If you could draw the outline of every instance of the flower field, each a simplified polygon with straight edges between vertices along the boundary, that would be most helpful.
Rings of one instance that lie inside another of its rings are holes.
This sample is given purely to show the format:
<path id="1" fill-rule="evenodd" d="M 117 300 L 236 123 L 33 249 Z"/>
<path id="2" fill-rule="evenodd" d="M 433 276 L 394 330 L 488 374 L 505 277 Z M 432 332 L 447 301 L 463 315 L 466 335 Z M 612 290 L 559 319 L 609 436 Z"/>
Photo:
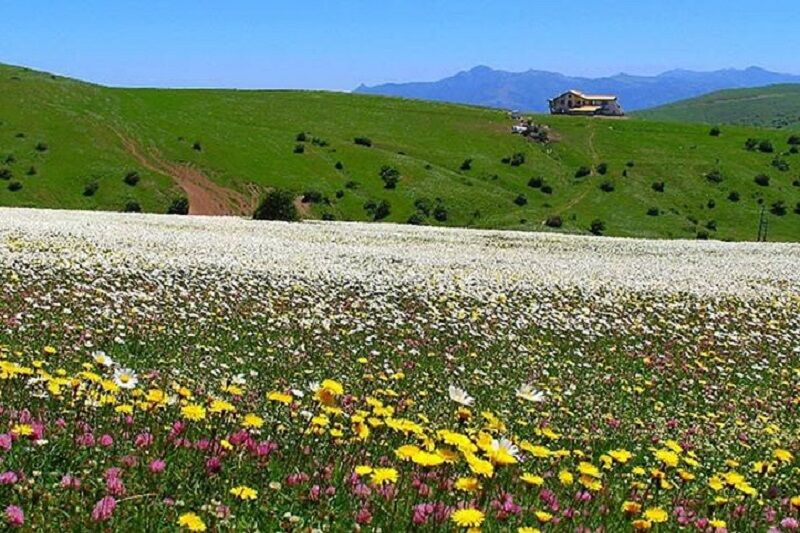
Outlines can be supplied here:
<path id="1" fill-rule="evenodd" d="M 800 245 L 626 240 L 344 223 L 262 223 L 238 219 L 0 209 L 0 529 L 61 530 L 463 531 L 792 531 L 800 524 Z"/>

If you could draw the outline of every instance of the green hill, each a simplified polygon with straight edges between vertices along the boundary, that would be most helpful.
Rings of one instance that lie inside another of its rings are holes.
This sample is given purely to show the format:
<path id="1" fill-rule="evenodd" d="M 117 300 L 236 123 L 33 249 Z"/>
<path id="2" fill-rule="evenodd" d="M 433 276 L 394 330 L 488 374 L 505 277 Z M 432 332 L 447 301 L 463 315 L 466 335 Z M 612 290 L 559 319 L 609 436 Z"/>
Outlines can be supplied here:
<path id="1" fill-rule="evenodd" d="M 778 205 L 769 221 L 770 240 L 800 240 L 800 215 L 793 212 L 800 199 L 800 156 L 790 153 L 785 131 L 727 126 L 718 138 L 708 135 L 708 126 L 634 120 L 609 120 L 542 116 L 534 119 L 549 126 L 554 143 L 536 144 L 510 132 L 512 121 L 501 111 L 463 106 L 350 94 L 295 91 L 173 90 L 107 88 L 19 68 L 0 66 L 0 178 L 0 205 L 119 210 L 134 200 L 146 211 L 164 212 L 172 199 L 187 192 L 195 213 L 249 213 L 257 197 L 269 187 L 290 187 L 299 194 L 318 191 L 321 201 L 302 205 L 306 217 L 345 220 L 370 220 L 364 203 L 385 200 L 392 206 L 386 221 L 404 222 L 413 216 L 428 224 L 588 233 L 592 220 L 602 220 L 607 235 L 649 237 L 694 238 L 699 232 L 712 238 L 754 240 L 762 206 Z M 379 174 L 384 164 L 396 168 L 401 176 L 396 189 L 385 189 Z M 745 150 L 747 138 L 771 141 L 775 153 Z M 543 225 L 548 216 L 561 217 L 563 226 L 556 230 Z M 516 153 L 524 154 L 524 163 L 514 166 L 501 162 Z M 135 185 L 126 184 L 122 178 L 135 171 L 140 179 Z M 756 185 L 755 175 L 769 175 L 769 186 Z M 354 143 L 355 137 L 371 138 L 371 148 Z M 580 166 L 591 167 L 592 175 L 576 178 Z M 723 178 L 718 184 L 706 178 L 717 170 Z M 776 157 L 785 164 L 782 172 L 772 165 Z M 297 142 L 299 132 L 307 132 L 306 142 Z M 545 186 L 528 186 L 539 176 Z M 460 168 L 466 159 L 472 159 L 469 170 Z M 605 176 L 596 168 L 607 163 Z M 663 193 L 652 187 L 663 181 Z M 738 201 L 727 199 L 736 192 Z"/>
<path id="2" fill-rule="evenodd" d="M 713 124 L 733 124 L 780 128 L 800 129 L 800 84 L 787 84 L 759 88 L 724 90 L 635 113 L 637 117 L 655 120 L 687 122 L 703 122 Z"/>

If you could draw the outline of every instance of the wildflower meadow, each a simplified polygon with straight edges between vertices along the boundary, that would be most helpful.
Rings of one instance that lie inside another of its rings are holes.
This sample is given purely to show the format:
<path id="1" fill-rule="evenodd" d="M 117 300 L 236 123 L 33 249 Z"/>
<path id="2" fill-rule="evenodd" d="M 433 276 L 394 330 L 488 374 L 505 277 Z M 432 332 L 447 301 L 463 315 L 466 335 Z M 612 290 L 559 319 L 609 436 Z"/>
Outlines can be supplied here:
<path id="1" fill-rule="evenodd" d="M 800 245 L 615 239 L 351 223 L 266 223 L 240 219 L 0 209 L 0 528 L 30 531 L 579 531 L 794 531 L 800 524 Z"/>

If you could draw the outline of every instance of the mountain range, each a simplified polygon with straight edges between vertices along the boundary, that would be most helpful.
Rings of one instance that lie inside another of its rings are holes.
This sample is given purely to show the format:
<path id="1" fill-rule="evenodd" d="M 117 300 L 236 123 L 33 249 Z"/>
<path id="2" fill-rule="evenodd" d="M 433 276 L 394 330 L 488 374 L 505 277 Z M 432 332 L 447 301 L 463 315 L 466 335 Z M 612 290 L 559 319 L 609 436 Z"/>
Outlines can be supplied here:
<path id="1" fill-rule="evenodd" d="M 354 92 L 502 108 L 517 109 L 524 111 L 543 112 L 548 110 L 548 99 L 570 89 L 580 90 L 588 93 L 617 94 L 625 111 L 634 111 L 662 105 L 724 89 L 760 87 L 780 83 L 800 83 L 800 75 L 771 72 L 758 67 L 701 72 L 677 69 L 654 76 L 640 76 L 621 73 L 613 76 L 600 78 L 573 77 L 553 72 L 530 70 L 523 72 L 511 72 L 496 70 L 486 66 L 479 66 L 441 80 L 432 82 L 396 83 L 378 85 L 370 87 L 361 84 Z"/>

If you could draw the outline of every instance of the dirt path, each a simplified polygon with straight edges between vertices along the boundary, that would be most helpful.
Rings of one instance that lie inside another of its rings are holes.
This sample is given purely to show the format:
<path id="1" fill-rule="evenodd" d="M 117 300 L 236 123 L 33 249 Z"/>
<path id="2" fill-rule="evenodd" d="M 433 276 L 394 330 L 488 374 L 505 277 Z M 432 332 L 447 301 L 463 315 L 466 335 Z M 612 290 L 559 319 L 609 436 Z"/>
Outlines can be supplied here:
<path id="1" fill-rule="evenodd" d="M 135 158 L 138 163 L 149 170 L 172 178 L 175 182 L 185 193 L 189 201 L 189 215 L 248 215 L 253 212 L 258 195 L 257 191 L 252 189 L 249 196 L 223 187 L 215 183 L 198 169 L 189 164 L 181 163 L 175 163 L 168 161 L 155 149 L 145 150 L 133 139 L 115 131 L 120 138 L 126 151 Z"/>

